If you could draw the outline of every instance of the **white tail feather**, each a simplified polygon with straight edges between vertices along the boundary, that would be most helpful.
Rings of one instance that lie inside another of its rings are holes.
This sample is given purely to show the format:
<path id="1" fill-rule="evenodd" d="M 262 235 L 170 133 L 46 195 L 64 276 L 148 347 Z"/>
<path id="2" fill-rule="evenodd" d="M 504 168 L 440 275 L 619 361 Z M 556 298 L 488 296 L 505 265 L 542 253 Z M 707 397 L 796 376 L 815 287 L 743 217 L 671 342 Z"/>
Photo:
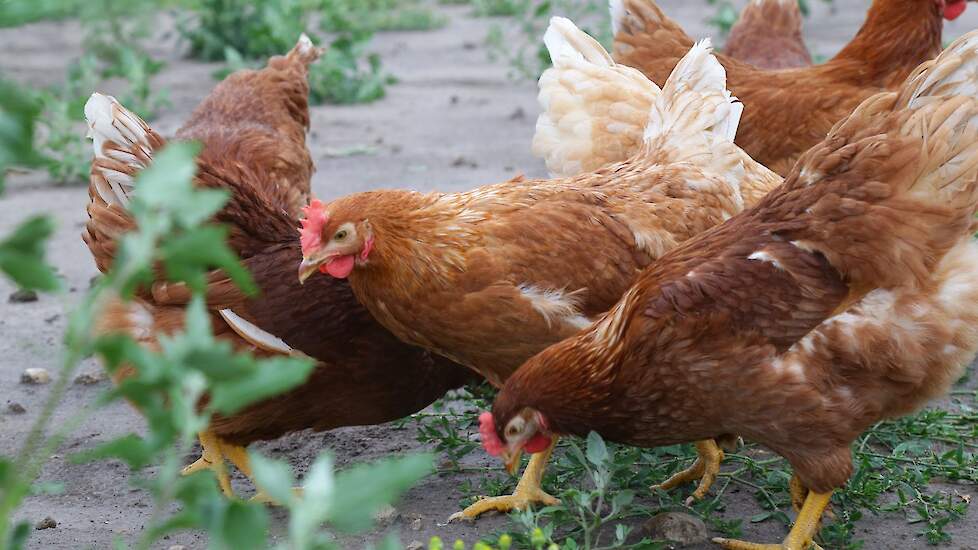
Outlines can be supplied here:
<path id="1" fill-rule="evenodd" d="M 707 132 L 710 139 L 733 142 L 744 106 L 726 88 L 726 72 L 713 55 L 710 39 L 707 38 L 695 44 L 674 69 L 653 106 L 644 135 L 646 142 L 667 133 L 677 133 L 671 130 L 678 127 L 684 130 L 678 134 Z"/>
<path id="2" fill-rule="evenodd" d="M 692 162 L 721 177 L 740 191 L 747 206 L 754 204 L 768 192 L 783 181 L 780 177 L 755 161 L 733 142 L 744 106 L 726 88 L 726 72 L 713 55 L 710 40 L 706 39 L 695 44 L 677 65 L 652 105 L 644 135 L 645 146 L 650 154 L 655 153 L 662 162 Z"/>
<path id="3" fill-rule="evenodd" d="M 93 92 L 84 109 L 89 128 L 88 135 L 93 141 L 94 157 L 92 167 L 91 182 L 99 197 L 108 204 L 126 206 L 134 187 L 134 176 L 152 161 L 154 150 L 162 144 L 162 140 L 137 115 L 126 109 L 113 97 Z"/>
<path id="4" fill-rule="evenodd" d="M 288 355 L 293 354 L 294 349 L 280 338 L 264 330 L 235 313 L 229 309 L 223 309 L 218 312 L 224 321 L 241 337 L 259 349 L 266 351 Z"/>
<path id="5" fill-rule="evenodd" d="M 543 111 L 538 119 L 533 144 L 533 153 L 544 159 L 553 176 L 570 176 L 597 169 L 606 164 L 627 159 L 640 145 L 642 131 L 648 120 L 648 109 L 660 89 L 637 70 L 616 64 L 600 44 L 565 18 L 553 17 L 544 38 L 554 65 L 540 77 L 538 98 Z"/>

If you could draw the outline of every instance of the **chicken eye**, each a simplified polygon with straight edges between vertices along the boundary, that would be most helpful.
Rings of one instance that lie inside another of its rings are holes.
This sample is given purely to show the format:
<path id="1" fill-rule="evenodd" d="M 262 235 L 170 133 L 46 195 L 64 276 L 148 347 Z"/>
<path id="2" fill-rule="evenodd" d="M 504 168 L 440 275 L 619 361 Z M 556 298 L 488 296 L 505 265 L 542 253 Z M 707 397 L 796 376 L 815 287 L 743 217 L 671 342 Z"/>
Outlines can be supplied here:
<path id="1" fill-rule="evenodd" d="M 348 234 L 348 231 L 344 229 L 337 232 L 334 236 L 334 240 L 340 240 L 340 241 L 346 238 Z"/>
<path id="2" fill-rule="evenodd" d="M 515 419 L 514 421 L 507 425 L 505 432 L 507 439 L 514 437 L 520 434 L 524 427 L 524 422 L 521 421 L 521 419 Z"/>

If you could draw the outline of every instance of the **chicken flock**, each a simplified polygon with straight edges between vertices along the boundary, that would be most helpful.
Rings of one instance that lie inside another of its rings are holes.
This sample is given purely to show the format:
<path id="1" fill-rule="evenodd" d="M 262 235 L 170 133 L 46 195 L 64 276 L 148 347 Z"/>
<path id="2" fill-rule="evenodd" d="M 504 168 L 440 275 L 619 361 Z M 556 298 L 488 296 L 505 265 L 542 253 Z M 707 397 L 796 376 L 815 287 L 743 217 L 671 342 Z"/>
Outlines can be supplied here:
<path id="1" fill-rule="evenodd" d="M 293 431 L 388 422 L 419 411 L 452 389 L 484 379 L 499 389 L 492 408 L 479 417 L 483 447 L 515 472 L 522 452 L 534 453 L 513 495 L 480 500 L 453 518 L 558 503 L 540 484 L 558 437 L 598 433 L 608 440 L 644 447 L 695 442 L 700 459 L 659 487 L 699 482 L 692 498 L 703 498 L 720 468 L 724 446 L 742 436 L 786 457 L 793 470 L 791 493 L 799 517 L 784 542 L 772 546 L 715 538 L 728 549 L 809 548 L 832 494 L 852 473 L 851 443 L 876 421 L 910 413 L 949 390 L 978 352 L 978 246 L 973 239 L 978 201 L 978 31 L 966 34 L 942 51 L 942 20 L 960 16 L 967 0 L 874 0 L 862 29 L 837 56 L 812 66 L 795 0 L 751 0 L 731 34 L 726 55 L 713 52 L 709 40 L 695 42 L 651 0 L 612 0 L 613 54 L 566 19 L 553 17 L 544 39 L 554 65 L 539 78 L 541 113 L 532 145 L 552 174 L 551 180 L 514 179 L 455 194 L 380 189 L 323 202 L 310 196 L 311 159 L 304 138 L 309 126 L 307 68 L 322 52 L 305 37 L 262 69 L 233 73 L 204 100 L 172 139 L 199 141 L 196 185 L 227 190 L 231 199 L 213 220 L 229 226 L 230 243 L 257 282 L 261 294 L 248 298 L 219 270 L 208 281 L 207 302 L 215 335 L 260 356 L 303 354 L 319 362 L 304 385 L 227 417 L 217 417 L 201 435 L 202 457 L 185 471 L 212 469 L 229 496 L 228 461 L 250 478 L 246 445 Z M 111 268 L 118 237 L 135 227 L 127 206 L 138 173 L 168 141 L 111 97 L 94 93 L 85 110 L 94 146 L 85 240 L 100 270 Z M 109 303 L 100 318 L 101 330 L 126 332 L 148 347 L 181 327 L 191 291 L 160 276 L 129 302 Z"/>

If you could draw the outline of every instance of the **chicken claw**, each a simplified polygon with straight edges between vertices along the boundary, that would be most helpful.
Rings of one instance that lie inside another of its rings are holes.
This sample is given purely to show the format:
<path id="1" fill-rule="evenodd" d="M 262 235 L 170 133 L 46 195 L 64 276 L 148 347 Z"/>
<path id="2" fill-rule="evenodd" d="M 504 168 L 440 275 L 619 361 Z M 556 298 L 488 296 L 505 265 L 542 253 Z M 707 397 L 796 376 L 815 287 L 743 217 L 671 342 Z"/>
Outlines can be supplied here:
<path id="1" fill-rule="evenodd" d="M 787 538 L 780 544 L 761 544 L 723 538 L 714 538 L 713 542 L 728 550 L 807 550 L 811 548 L 822 550 L 813 540 L 818 528 L 822 514 L 830 502 L 831 493 L 818 493 L 810 491 Z"/>
<path id="2" fill-rule="evenodd" d="M 453 522 L 461 520 L 473 520 L 482 514 L 489 511 L 508 512 L 515 510 L 524 510 L 531 504 L 539 503 L 549 506 L 560 504 L 559 500 L 543 491 L 541 487 L 543 474 L 557 440 L 545 451 L 533 454 L 524 473 L 512 495 L 482 498 L 462 511 L 453 514 L 448 521 Z"/>
<path id="3" fill-rule="evenodd" d="M 202 449 L 201 457 L 183 469 L 181 474 L 186 476 L 207 469 L 211 470 L 214 474 L 224 495 L 228 497 L 234 496 L 224 458 L 223 447 L 220 438 L 208 431 L 202 431 L 197 435 Z"/>
<path id="4" fill-rule="evenodd" d="M 202 431 L 198 435 L 202 450 L 202 457 L 182 470 L 182 475 L 189 475 L 208 468 L 213 471 L 225 496 L 231 498 L 235 496 L 230 483 L 230 478 L 226 463 L 230 462 L 250 480 L 254 483 L 254 479 L 250 465 L 250 461 L 245 447 L 228 443 L 209 431 Z M 284 504 L 276 501 L 260 489 L 249 501 L 276 506 Z M 292 491 L 297 495 L 301 495 L 301 488 L 296 488 Z"/>
<path id="5" fill-rule="evenodd" d="M 283 506 L 283 503 L 279 502 L 269 495 L 264 490 L 260 489 L 249 499 L 249 502 L 268 505 L 271 506 Z M 303 487 L 294 487 L 292 490 L 294 496 L 298 498 L 303 497 Z"/>
<path id="6" fill-rule="evenodd" d="M 695 442 L 698 457 L 692 466 L 675 474 L 660 484 L 652 486 L 651 490 L 659 489 L 667 491 L 693 480 L 699 480 L 698 488 L 686 500 L 686 506 L 690 505 L 696 500 L 701 500 L 706 494 L 714 482 L 720 469 L 720 464 L 724 458 L 724 453 L 712 439 Z"/>

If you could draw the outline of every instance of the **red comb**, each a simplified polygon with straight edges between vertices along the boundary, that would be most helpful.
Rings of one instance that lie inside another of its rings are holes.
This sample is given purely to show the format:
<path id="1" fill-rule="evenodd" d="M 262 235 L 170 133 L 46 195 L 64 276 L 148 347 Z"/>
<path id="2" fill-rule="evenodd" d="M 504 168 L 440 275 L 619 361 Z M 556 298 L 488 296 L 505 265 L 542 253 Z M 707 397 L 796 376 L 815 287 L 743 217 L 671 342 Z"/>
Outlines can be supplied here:
<path id="1" fill-rule="evenodd" d="M 491 412 L 486 411 L 479 415 L 479 429 L 482 445 L 488 454 L 492 456 L 500 456 L 504 449 L 504 444 L 499 438 L 496 432 L 493 417 Z"/>
<path id="2" fill-rule="evenodd" d="M 300 237 L 300 241 L 303 254 L 305 255 L 319 248 L 322 243 L 322 231 L 328 219 L 324 204 L 319 199 L 313 199 L 309 205 L 305 206 L 302 210 L 305 217 L 301 220 Z"/>

